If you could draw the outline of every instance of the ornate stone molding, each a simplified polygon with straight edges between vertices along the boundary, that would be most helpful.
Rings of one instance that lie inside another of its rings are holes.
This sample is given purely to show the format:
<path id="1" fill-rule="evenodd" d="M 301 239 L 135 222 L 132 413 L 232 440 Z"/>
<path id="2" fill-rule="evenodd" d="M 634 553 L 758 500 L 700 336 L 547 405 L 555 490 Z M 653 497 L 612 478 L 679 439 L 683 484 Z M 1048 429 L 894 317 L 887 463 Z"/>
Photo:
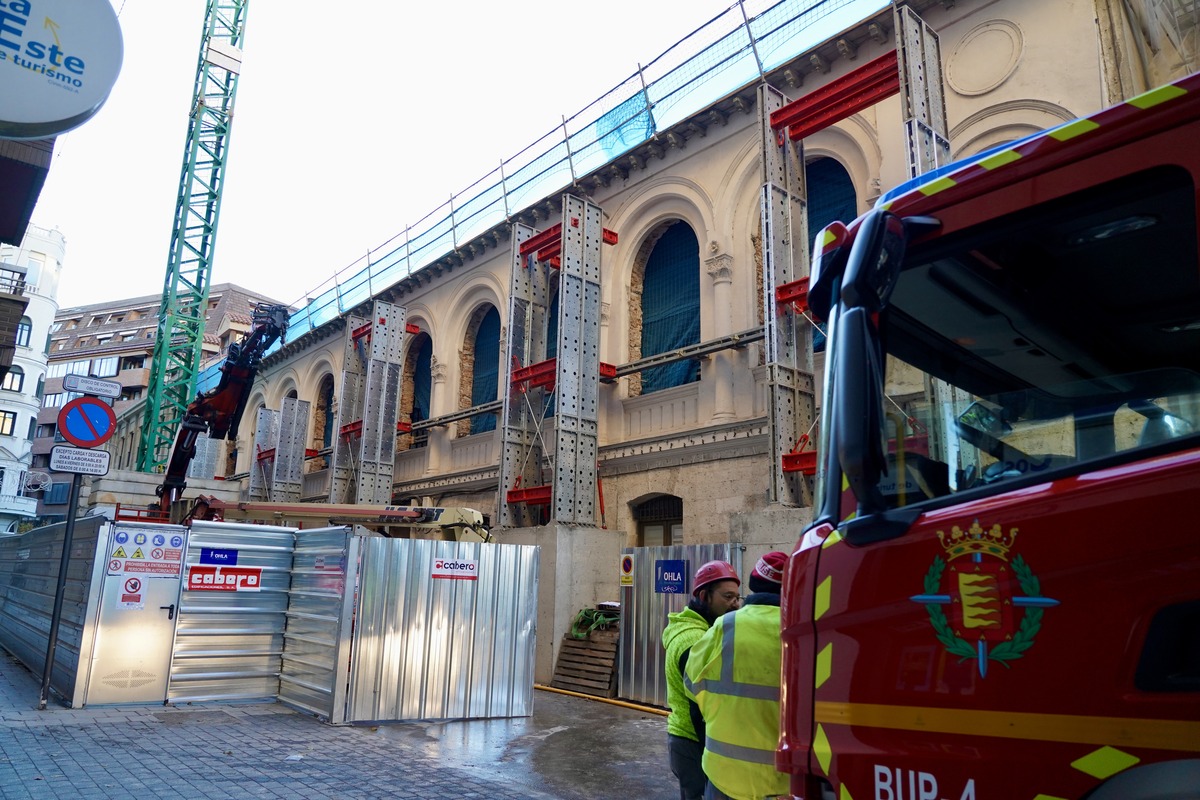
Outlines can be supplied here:
<path id="1" fill-rule="evenodd" d="M 721 254 L 705 260 L 706 271 L 714 285 L 721 284 L 732 283 L 733 279 L 733 257 L 727 254 Z"/>

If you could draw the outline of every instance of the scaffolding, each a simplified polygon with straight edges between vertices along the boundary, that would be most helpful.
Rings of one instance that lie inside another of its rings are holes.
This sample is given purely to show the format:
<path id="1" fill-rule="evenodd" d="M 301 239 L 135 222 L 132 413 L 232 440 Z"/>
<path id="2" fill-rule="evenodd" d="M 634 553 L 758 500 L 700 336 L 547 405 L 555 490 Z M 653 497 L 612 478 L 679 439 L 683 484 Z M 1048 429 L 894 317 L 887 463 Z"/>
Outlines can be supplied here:
<path id="1" fill-rule="evenodd" d="M 369 318 L 350 316 L 347 321 L 342 376 L 337 408 L 338 434 L 333 442 L 330 502 L 383 505 L 391 502 L 399 411 L 400 386 L 403 374 L 405 336 L 418 330 L 407 324 L 403 307 L 376 299 Z"/>
<path id="2" fill-rule="evenodd" d="M 843 27 L 859 20 L 887 20 L 889 0 L 779 0 L 741 0 L 670 47 L 594 101 L 442 205 L 306 294 L 290 321 L 287 340 L 292 341 L 370 300 L 371 295 L 456 252 L 472 239 L 503 226 L 526 210 L 553 211 L 550 198 L 575 187 L 605 185 L 624 160 L 639 160 L 638 150 L 651 142 L 681 142 L 685 137 L 671 129 L 686 122 L 689 130 L 702 135 L 706 125 L 722 125 L 733 107 L 747 112 L 752 102 L 746 89 L 760 83 L 763 74 L 780 69 L 820 44 L 833 18 L 843 18 Z"/>
<path id="3" fill-rule="evenodd" d="M 817 425 L 813 379 L 812 322 L 807 305 L 810 235 L 807 226 L 803 139 L 889 97 L 900 94 L 910 176 L 921 174 L 950 161 L 938 37 L 907 4 L 893 7 L 895 49 L 791 102 L 767 83 L 759 88 L 764 176 L 761 204 L 764 271 L 763 291 L 765 355 L 772 472 L 768 498 L 770 502 L 798 506 L 811 506 L 812 490 L 810 479 L 817 472 L 813 431 Z"/>
<path id="4" fill-rule="evenodd" d="M 599 352 L 600 286 L 600 253 L 602 243 L 616 244 L 616 234 L 603 228 L 601 207 L 566 193 L 563 197 L 561 222 L 539 233 L 517 222 L 513 225 L 509 325 L 506 347 L 506 387 L 501 416 L 502 451 L 499 472 L 500 527 L 522 527 L 552 520 L 564 523 L 589 526 L 596 525 L 599 382 L 615 377 L 615 368 L 600 363 Z M 556 282 L 558 290 L 557 340 L 553 358 L 549 358 L 549 314 Z M 546 441 L 546 426 L 552 425 L 552 441 Z M 553 402 L 554 418 L 548 417 Z"/>

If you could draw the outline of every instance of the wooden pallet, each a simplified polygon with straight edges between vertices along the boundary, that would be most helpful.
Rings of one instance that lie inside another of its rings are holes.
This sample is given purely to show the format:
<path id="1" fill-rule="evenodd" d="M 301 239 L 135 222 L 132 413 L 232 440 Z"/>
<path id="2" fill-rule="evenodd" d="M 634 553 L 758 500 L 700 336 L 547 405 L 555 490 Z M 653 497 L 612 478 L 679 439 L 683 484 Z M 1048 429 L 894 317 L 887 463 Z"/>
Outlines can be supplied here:
<path id="1" fill-rule="evenodd" d="M 608 698 L 616 698 L 617 684 L 617 656 L 619 633 L 615 628 L 607 631 L 592 631 L 587 639 L 576 639 L 568 635 L 564 637 L 551 684 L 552 687 Z"/>

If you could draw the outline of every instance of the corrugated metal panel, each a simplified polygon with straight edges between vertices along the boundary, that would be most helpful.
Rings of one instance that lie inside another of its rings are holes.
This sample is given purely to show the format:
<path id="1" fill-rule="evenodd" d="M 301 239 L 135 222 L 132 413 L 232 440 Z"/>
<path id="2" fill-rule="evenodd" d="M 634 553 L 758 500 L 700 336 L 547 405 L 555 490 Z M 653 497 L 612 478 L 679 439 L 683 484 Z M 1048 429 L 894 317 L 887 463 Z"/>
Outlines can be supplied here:
<path id="1" fill-rule="evenodd" d="M 33 530 L 20 536 L 0 537 L 0 643 L 39 676 L 43 672 L 66 524 L 61 523 Z M 71 704 L 83 684 L 79 669 L 81 648 L 88 651 L 90 636 L 89 600 L 94 587 L 97 546 L 100 531 L 105 521 L 102 517 L 88 517 L 75 522 L 51 686 Z"/>
<path id="2" fill-rule="evenodd" d="M 212 700 L 275 698 L 278 692 L 295 529 L 236 523 L 196 522 L 192 525 L 185 561 L 184 590 L 181 597 L 167 698 L 173 702 Z M 205 551 L 235 551 L 237 567 L 261 568 L 260 591 L 196 591 L 188 589 L 190 571 L 200 564 Z"/>
<path id="3" fill-rule="evenodd" d="M 296 534 L 280 682 L 279 700 L 335 723 L 345 720 L 345 690 L 348 673 L 350 623 L 360 538 L 351 535 L 347 527 L 302 531 Z"/>
<path id="4" fill-rule="evenodd" d="M 663 707 L 667 707 L 667 693 L 665 673 L 665 653 L 662 646 L 661 634 L 667 623 L 667 614 L 684 610 L 691 594 L 656 593 L 655 588 L 655 562 L 659 560 L 685 560 L 686 590 L 690 593 L 692 576 L 700 565 L 711 560 L 728 560 L 741 575 L 741 547 L 725 544 L 634 548 L 626 548 L 622 552 L 633 556 L 633 586 L 622 587 L 622 612 L 618 694 L 621 698 Z"/>
<path id="5" fill-rule="evenodd" d="M 539 549 L 533 546 L 368 538 L 362 540 L 359 605 L 356 616 L 351 672 L 348 721 L 363 721 L 482 718 L 527 716 L 532 713 Z M 434 579 L 434 567 L 438 558 L 477 562 L 477 580 Z"/>

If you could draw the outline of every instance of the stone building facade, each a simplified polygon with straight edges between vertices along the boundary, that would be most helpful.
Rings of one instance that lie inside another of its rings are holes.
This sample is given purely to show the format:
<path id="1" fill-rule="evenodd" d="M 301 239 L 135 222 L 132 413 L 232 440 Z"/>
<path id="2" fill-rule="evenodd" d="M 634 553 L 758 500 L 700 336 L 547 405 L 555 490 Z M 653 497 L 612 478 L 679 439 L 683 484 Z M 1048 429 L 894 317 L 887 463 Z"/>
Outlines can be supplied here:
<path id="1" fill-rule="evenodd" d="M 768 501 L 769 455 L 763 345 L 751 335 L 763 322 L 761 203 L 763 176 L 762 132 L 754 80 L 638 148 L 577 180 L 568 191 L 598 204 L 619 241 L 601 252 L 600 361 L 619 366 L 636 362 L 665 340 L 647 338 L 648 319 L 666 315 L 698 322 L 694 343 L 747 334 L 746 343 L 706 353 L 680 374 L 649 386 L 645 370 L 601 384 L 598 416 L 599 472 L 604 511 L 595 522 L 626 546 L 728 542 L 745 546 L 748 559 L 770 548 L 790 549 L 809 517 L 809 510 Z M 1045 3 L 1041 0 L 958 0 L 910 3 L 939 36 L 951 158 L 963 158 L 1092 112 L 1195 69 L 1197 24 L 1194 14 L 1154 0 Z M 401 404 L 401 420 L 440 418 L 502 398 L 512 250 L 510 230 L 501 226 L 468 242 L 459 242 L 439 259 L 374 294 L 402 307 L 419 331 L 408 340 Z M 900 99 L 894 95 L 804 140 L 811 235 L 835 214 L 844 219 L 868 210 L 883 191 L 909 178 Z M 474 506 L 496 520 L 504 490 L 498 483 L 501 438 L 484 413 L 399 437 L 393 499 L 409 504 Z M 234 474 L 248 474 L 255 412 L 292 395 L 313 404 L 309 440 L 319 456 L 309 460 L 302 499 L 329 502 L 329 461 L 346 332 L 345 322 L 334 321 L 293 339 L 266 360 L 248 407 Z M 884 8 L 764 76 L 791 100 L 821 88 L 893 49 L 891 11 Z M 511 213 L 513 220 L 541 229 L 559 221 L 560 192 Z M 664 293 L 677 299 L 678 309 L 651 308 L 651 294 L 661 303 Z M 484 370 L 500 379 L 490 384 L 478 380 Z"/>

